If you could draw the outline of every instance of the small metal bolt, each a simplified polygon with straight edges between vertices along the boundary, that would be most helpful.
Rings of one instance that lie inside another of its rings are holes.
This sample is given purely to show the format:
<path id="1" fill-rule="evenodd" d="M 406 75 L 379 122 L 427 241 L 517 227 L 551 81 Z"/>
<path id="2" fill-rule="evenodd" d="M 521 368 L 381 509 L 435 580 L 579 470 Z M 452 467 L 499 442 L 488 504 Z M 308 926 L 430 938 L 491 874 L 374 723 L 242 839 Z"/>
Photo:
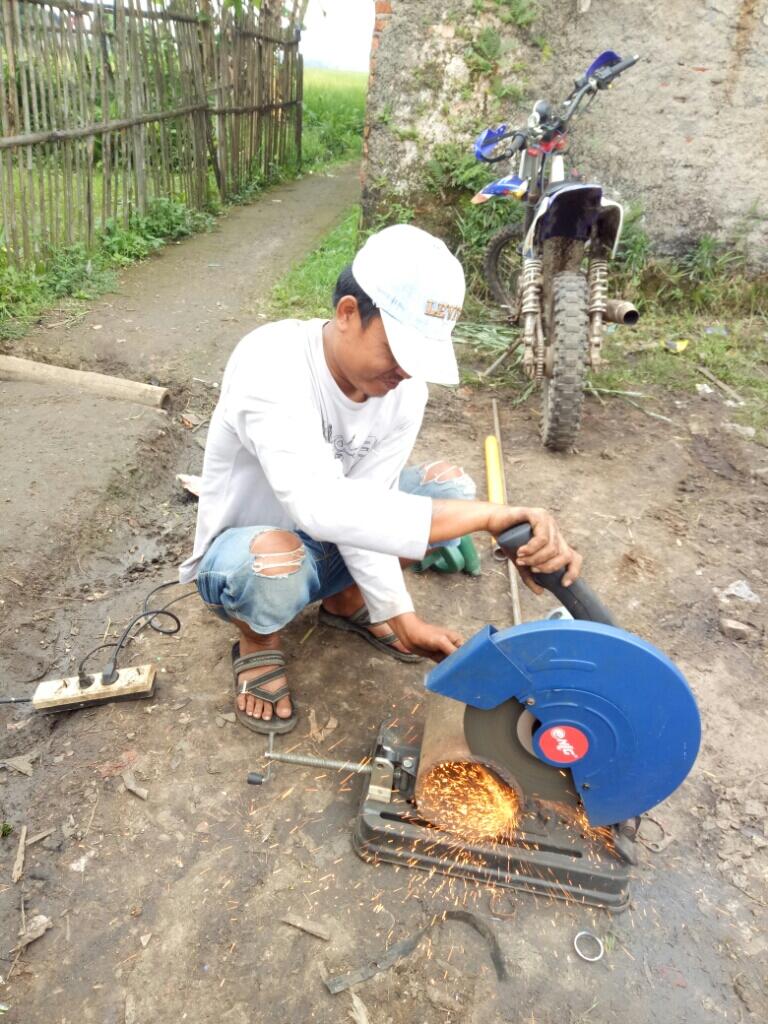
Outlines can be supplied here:
<path id="1" fill-rule="evenodd" d="M 534 698 L 530 697 L 526 699 L 526 705 L 531 706 L 535 705 L 536 702 Z"/>
<path id="2" fill-rule="evenodd" d="M 403 758 L 402 764 L 403 768 L 408 769 L 412 769 L 415 763 L 414 758 L 410 757 Z"/>

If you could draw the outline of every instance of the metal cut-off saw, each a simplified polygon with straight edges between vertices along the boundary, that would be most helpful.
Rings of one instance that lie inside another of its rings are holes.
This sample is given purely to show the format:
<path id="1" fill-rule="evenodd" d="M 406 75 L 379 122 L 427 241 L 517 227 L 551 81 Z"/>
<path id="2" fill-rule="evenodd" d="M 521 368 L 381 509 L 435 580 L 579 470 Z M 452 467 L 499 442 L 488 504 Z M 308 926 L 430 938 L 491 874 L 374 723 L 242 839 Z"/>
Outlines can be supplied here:
<path id="1" fill-rule="evenodd" d="M 412 740 L 403 724 L 384 722 L 378 735 L 356 825 L 353 845 L 365 859 L 393 862 L 620 910 L 627 905 L 629 880 L 640 816 L 669 796 L 690 773 L 700 744 L 700 716 L 688 683 L 674 664 L 653 645 L 618 627 L 589 586 L 581 579 L 564 588 L 561 573 L 537 574 L 536 580 L 557 598 L 573 618 L 539 620 L 500 630 L 488 625 L 426 676 L 427 710 L 422 742 Z M 492 841 L 463 838 L 443 828 L 441 807 L 433 806 L 429 776 L 436 766 L 467 763 L 484 766 L 516 794 L 521 814 L 515 833 Z M 498 537 L 499 546 L 511 557 L 531 538 L 530 525 L 523 524 Z"/>

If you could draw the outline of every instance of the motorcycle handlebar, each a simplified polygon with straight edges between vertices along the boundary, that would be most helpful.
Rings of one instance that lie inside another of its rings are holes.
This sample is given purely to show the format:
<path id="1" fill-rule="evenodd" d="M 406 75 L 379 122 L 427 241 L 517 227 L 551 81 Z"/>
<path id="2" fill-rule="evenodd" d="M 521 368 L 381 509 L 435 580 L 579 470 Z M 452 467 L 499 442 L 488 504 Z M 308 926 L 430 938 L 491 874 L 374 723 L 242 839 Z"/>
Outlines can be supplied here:
<path id="1" fill-rule="evenodd" d="M 633 57 L 627 58 L 610 67 L 608 72 L 605 77 L 598 82 L 599 87 L 604 88 L 625 71 L 634 65 L 640 59 L 639 55 L 634 55 Z"/>
<path id="2" fill-rule="evenodd" d="M 483 157 L 484 162 L 489 163 L 494 163 L 503 161 L 509 159 L 522 149 L 523 149 L 527 142 L 527 135 L 523 132 L 518 130 L 513 133 L 510 133 L 498 140 L 500 142 L 512 135 L 513 141 L 509 149 L 500 155 L 495 157 Z"/>
<path id="3" fill-rule="evenodd" d="M 510 157 L 524 148 L 527 142 L 527 135 L 523 132 L 517 131 L 514 136 L 513 140 L 508 153 Z"/>
<path id="4" fill-rule="evenodd" d="M 594 89 L 589 82 L 570 95 L 567 100 L 568 110 L 561 116 L 560 120 L 563 126 L 567 125 L 570 120 L 576 113 L 584 97 L 589 93 L 593 93 Z"/>
<path id="5" fill-rule="evenodd" d="M 602 76 L 599 71 L 588 81 L 583 83 L 568 99 L 568 109 L 565 114 L 558 117 L 557 121 L 552 124 L 553 129 L 564 129 L 572 117 L 577 111 L 584 97 L 589 94 L 594 95 L 596 89 L 603 89 L 610 85 L 616 78 L 639 61 L 640 55 L 634 55 L 602 70 Z M 485 162 L 492 163 L 509 159 L 526 146 L 528 142 L 527 132 L 517 130 L 512 135 L 513 141 L 508 151 L 497 157 L 485 157 Z M 510 136 L 503 136 L 499 141 Z"/>
<path id="6" fill-rule="evenodd" d="M 625 71 L 639 61 L 640 55 L 634 55 L 615 64 L 601 69 L 594 74 L 589 80 L 581 80 L 577 83 L 577 87 L 567 99 L 568 110 L 563 118 L 563 123 L 567 123 L 577 111 L 583 99 L 588 95 L 593 96 L 597 89 L 601 90 L 606 88 Z"/>
<path id="7" fill-rule="evenodd" d="M 566 570 L 561 570 L 549 573 L 536 573 L 535 581 L 553 594 L 575 619 L 588 620 L 615 626 L 616 622 L 611 614 L 584 580 L 578 578 L 568 588 L 561 583 Z M 525 522 L 507 530 L 497 538 L 499 545 L 508 557 L 515 560 L 518 548 L 529 542 L 533 534 L 530 524 Z"/>

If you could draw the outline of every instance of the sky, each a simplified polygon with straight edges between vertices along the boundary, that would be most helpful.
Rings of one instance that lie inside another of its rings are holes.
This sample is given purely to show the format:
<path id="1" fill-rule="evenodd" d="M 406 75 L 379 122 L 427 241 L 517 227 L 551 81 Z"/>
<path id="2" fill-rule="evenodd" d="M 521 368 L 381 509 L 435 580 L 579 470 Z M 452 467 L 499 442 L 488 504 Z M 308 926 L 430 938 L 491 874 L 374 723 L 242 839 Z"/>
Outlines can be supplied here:
<path id="1" fill-rule="evenodd" d="M 319 65 L 334 68 L 367 72 L 375 11 L 374 0 L 310 0 L 306 18 L 301 47 L 307 65 Z"/>

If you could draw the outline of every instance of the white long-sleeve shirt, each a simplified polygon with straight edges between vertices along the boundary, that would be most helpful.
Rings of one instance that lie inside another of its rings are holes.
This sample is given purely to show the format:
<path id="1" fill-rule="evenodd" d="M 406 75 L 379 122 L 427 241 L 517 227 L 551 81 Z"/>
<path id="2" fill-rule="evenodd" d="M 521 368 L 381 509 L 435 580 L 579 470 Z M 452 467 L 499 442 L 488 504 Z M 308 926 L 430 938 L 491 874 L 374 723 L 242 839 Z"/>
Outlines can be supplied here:
<path id="1" fill-rule="evenodd" d="M 356 403 L 343 394 L 328 369 L 322 343 L 323 320 L 303 321 L 289 320 L 263 326 L 243 338 L 230 357 L 208 433 L 193 555 L 180 567 L 180 581 L 194 580 L 200 561 L 214 539 L 227 528 L 270 525 L 284 530 L 300 529 L 316 540 L 336 543 L 362 594 L 374 623 L 414 609 L 397 557 L 421 559 L 427 548 L 432 512 L 431 499 L 399 492 L 398 481 L 419 431 L 427 398 L 426 383 L 407 379 L 385 395 Z"/>

